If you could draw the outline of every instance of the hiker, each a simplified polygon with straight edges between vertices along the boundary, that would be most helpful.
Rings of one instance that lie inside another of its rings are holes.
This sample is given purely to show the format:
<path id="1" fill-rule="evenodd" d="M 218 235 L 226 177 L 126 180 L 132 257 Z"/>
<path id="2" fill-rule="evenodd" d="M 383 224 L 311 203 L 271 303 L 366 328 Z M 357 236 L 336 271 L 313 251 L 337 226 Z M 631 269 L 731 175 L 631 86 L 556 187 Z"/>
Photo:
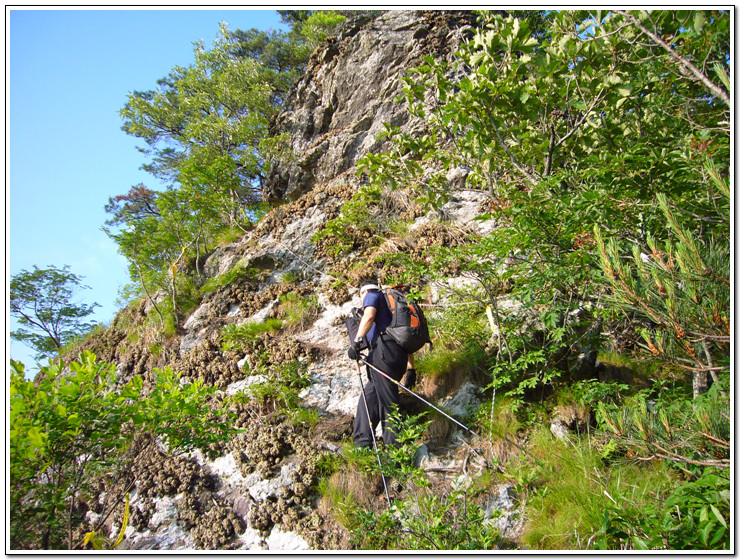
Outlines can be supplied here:
<path id="1" fill-rule="evenodd" d="M 369 353 L 366 361 L 399 382 L 406 375 L 404 386 L 411 389 L 416 380 L 412 354 L 407 353 L 393 338 L 384 332 L 391 322 L 392 316 L 384 297 L 378 285 L 372 281 L 363 281 L 359 287 L 363 312 L 357 334 L 348 351 L 348 356 L 353 360 L 359 360 L 363 337 L 367 337 Z M 399 403 L 398 386 L 368 366 L 367 369 L 369 380 L 360 396 L 355 419 L 353 438 L 355 447 L 372 447 L 374 430 L 380 421 L 383 428 L 383 441 L 387 444 L 396 444 L 397 435 L 388 424 L 388 418 L 393 406 Z M 367 399 L 367 409 L 364 400 L 365 395 Z"/>

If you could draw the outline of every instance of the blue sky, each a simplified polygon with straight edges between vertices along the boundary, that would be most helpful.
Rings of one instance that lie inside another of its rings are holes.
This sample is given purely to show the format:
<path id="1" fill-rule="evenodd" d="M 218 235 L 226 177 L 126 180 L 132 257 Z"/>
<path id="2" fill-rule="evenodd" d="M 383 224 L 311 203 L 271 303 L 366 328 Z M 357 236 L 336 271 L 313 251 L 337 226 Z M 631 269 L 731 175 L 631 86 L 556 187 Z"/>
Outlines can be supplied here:
<path id="1" fill-rule="evenodd" d="M 135 148 L 143 143 L 123 133 L 118 113 L 133 90 L 149 90 L 176 65 L 185 66 L 193 62 L 193 43 L 201 39 L 209 46 L 219 34 L 219 22 L 225 21 L 231 29 L 286 29 L 275 10 L 205 10 L 199 9 L 137 10 L 81 9 L 6 9 L 6 299 L 8 278 L 24 269 L 70 266 L 70 271 L 83 277 L 90 289 L 80 292 L 76 303 L 100 303 L 93 319 L 109 323 L 115 315 L 119 288 L 129 282 L 125 261 L 101 229 L 106 218 L 104 207 L 110 197 L 125 193 L 140 181 L 152 187 L 160 186 L 139 168 L 146 160 Z M 6 337 L 6 356 L 31 366 L 34 351 Z M 6 335 L 18 325 L 6 315 Z"/>

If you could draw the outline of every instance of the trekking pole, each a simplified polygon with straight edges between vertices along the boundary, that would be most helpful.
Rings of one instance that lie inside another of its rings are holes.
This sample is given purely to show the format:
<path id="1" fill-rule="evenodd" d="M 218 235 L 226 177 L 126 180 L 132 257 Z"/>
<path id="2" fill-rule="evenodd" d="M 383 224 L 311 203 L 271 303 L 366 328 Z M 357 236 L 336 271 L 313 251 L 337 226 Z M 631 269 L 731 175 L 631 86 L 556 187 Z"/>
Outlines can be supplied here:
<path id="1" fill-rule="evenodd" d="M 391 502 L 385 477 L 383 472 L 383 468 L 376 440 L 375 432 L 372 425 L 372 421 L 369 412 L 366 395 L 364 389 L 359 361 L 355 361 L 360 381 L 361 390 L 369 425 L 378 462 L 386 496 L 389 508 L 391 507 Z"/>
<path id="2" fill-rule="evenodd" d="M 438 412 L 465 430 L 476 436 L 480 437 L 479 435 L 437 407 L 430 403 L 413 391 L 391 377 L 368 362 L 360 355 L 360 361 L 361 361 L 379 373 L 386 378 L 413 395 L 418 399 Z"/>
<path id="3" fill-rule="evenodd" d="M 475 436 L 481 437 L 481 436 L 450 416 L 440 409 L 427 401 L 416 393 L 391 377 L 368 362 L 360 355 L 360 360 L 386 378 L 413 395 L 421 401 L 429 406 L 456 424 Z M 530 456 L 538 465 L 542 466 L 542 463 L 527 450 L 525 448 L 511 440 L 508 436 L 503 435 L 503 437 L 506 441 Z"/>

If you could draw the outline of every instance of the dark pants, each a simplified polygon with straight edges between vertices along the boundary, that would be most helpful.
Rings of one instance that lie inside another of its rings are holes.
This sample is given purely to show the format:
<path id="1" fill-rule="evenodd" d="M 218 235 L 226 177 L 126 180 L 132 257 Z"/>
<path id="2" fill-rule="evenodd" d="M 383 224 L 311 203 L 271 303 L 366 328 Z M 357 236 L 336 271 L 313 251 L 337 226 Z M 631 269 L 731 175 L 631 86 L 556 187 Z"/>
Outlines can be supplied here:
<path id="1" fill-rule="evenodd" d="M 397 385 L 384 377 L 376 370 L 368 366 L 367 368 L 370 380 L 364 387 L 364 394 L 367 398 L 367 410 L 362 393 L 359 399 L 354 427 L 353 438 L 355 447 L 367 447 L 373 445 L 373 435 L 376 427 L 380 421 L 383 427 L 383 441 L 390 445 L 396 443 L 397 435 L 393 430 L 393 426 L 389 425 L 388 418 L 394 404 L 399 405 L 399 394 Z M 367 361 L 389 376 L 397 381 L 401 380 L 406 371 L 408 356 L 405 350 L 387 335 L 380 335 L 376 345 L 369 354 Z"/>

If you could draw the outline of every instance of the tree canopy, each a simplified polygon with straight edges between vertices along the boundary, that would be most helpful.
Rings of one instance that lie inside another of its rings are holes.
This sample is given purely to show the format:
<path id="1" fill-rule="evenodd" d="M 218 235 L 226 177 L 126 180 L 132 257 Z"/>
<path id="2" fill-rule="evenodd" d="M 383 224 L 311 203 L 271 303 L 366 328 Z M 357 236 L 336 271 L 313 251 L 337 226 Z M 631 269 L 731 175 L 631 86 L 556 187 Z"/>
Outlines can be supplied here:
<path id="1" fill-rule="evenodd" d="M 94 311 L 98 304 L 73 303 L 73 298 L 82 290 L 88 288 L 82 284 L 83 277 L 70 272 L 68 265 L 60 268 L 52 266 L 44 269 L 34 266 L 32 271 L 23 270 L 10 279 L 10 315 L 16 318 L 22 327 L 10 333 L 11 338 L 29 345 L 38 352 L 37 359 L 54 357 L 68 343 L 89 331 L 95 323 L 85 321 Z"/>
<path id="2" fill-rule="evenodd" d="M 729 328 L 720 327 L 721 334 L 657 348 L 651 341 L 658 332 L 674 338 L 684 332 L 707 332 L 689 322 L 699 315 L 668 313 L 674 320 L 655 323 L 657 316 L 619 288 L 619 282 L 603 276 L 596 236 L 610 241 L 612 259 L 630 258 L 635 251 L 658 259 L 671 239 L 682 242 L 697 262 L 729 262 L 728 193 L 725 186 L 729 171 L 729 13 L 721 11 L 634 11 L 552 12 L 533 34 L 527 20 L 482 12 L 480 30 L 460 50 L 454 68 L 430 57 L 406 79 L 406 97 L 410 110 L 426 127 L 425 135 L 409 134 L 388 125 L 387 134 L 395 143 L 390 153 L 366 156 L 362 167 L 377 184 L 414 185 L 435 205 L 445 202 L 451 194 L 447 176 L 455 167 L 469 170 L 466 188 L 479 188 L 491 194 L 490 212 L 481 219 L 494 219 L 501 225 L 484 241 L 487 259 L 498 264 L 501 276 L 514 280 L 516 296 L 562 318 L 577 301 L 602 306 L 605 294 L 615 294 L 612 320 L 617 321 L 631 343 L 705 376 L 729 350 Z M 703 283 L 719 278 L 719 291 L 713 289 L 697 311 L 725 324 L 729 291 L 729 268 L 703 266 L 685 274 L 702 274 Z M 694 245 L 682 231 L 695 232 Z"/>

